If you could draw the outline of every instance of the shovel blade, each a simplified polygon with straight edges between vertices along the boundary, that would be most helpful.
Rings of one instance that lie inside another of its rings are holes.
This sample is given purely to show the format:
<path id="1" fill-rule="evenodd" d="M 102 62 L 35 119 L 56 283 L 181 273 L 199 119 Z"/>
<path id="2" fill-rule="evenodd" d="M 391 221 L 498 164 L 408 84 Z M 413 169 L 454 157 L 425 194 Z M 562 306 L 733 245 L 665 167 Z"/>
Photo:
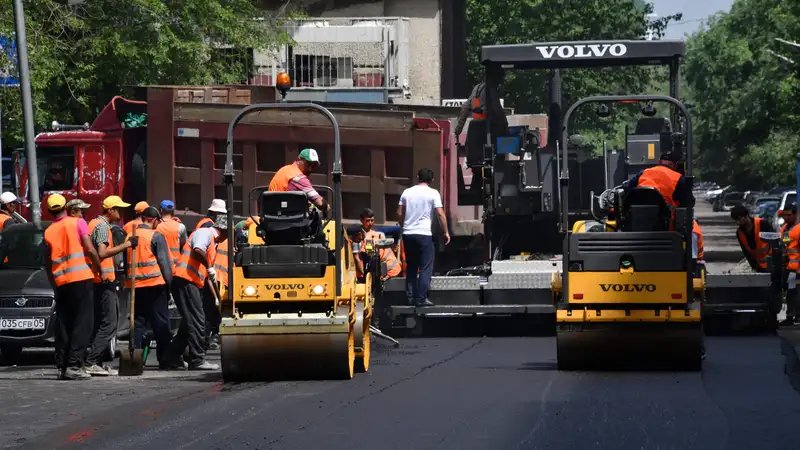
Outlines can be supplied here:
<path id="1" fill-rule="evenodd" d="M 134 349 L 132 352 L 124 348 L 120 353 L 119 376 L 139 376 L 143 374 L 144 362 L 144 351 L 141 349 Z"/>

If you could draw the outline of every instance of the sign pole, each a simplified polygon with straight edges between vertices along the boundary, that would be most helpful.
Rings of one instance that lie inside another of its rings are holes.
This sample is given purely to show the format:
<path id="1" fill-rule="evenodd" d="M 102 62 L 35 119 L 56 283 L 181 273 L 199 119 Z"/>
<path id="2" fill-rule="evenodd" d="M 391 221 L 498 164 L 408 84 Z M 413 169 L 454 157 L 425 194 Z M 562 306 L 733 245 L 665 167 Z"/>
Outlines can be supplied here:
<path id="1" fill-rule="evenodd" d="M 28 170 L 28 189 L 31 208 L 32 218 L 37 227 L 41 227 L 41 207 L 39 191 L 38 168 L 36 154 L 33 115 L 32 99 L 27 47 L 27 40 L 23 4 L 22 0 L 14 0 L 13 4 L 14 8 L 16 41 L 19 65 L 20 82 L 23 112 L 25 145 Z"/>

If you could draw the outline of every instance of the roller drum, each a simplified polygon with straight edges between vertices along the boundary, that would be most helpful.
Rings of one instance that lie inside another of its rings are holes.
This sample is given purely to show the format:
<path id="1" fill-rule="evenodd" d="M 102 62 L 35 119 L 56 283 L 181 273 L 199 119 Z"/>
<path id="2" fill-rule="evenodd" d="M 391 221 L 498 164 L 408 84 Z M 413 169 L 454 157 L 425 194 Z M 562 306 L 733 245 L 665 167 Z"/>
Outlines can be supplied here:
<path id="1" fill-rule="evenodd" d="M 356 372 L 363 373 L 369 370 L 371 348 L 370 347 L 370 317 L 365 317 L 365 301 L 357 301 L 355 305 L 355 318 L 354 331 L 355 353 L 355 368 Z"/>
<path id="2" fill-rule="evenodd" d="M 698 322 L 683 323 L 657 322 L 638 322 L 634 323 L 614 322 L 596 323 L 557 324 L 557 357 L 559 370 L 675 370 L 698 371 L 702 369 L 703 336 L 702 324 Z"/>

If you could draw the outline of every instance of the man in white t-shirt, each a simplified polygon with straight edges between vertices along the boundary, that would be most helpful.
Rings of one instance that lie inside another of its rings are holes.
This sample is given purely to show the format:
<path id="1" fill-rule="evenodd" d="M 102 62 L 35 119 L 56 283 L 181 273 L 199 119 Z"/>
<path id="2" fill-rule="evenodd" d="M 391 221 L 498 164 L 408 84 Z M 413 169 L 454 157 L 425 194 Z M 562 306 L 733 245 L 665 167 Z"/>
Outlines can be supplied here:
<path id="1" fill-rule="evenodd" d="M 440 193 L 436 190 L 430 187 L 434 175 L 432 169 L 424 168 L 418 171 L 418 184 L 405 190 L 401 196 L 397 212 L 398 216 L 398 221 L 402 228 L 402 237 L 407 267 L 406 278 L 406 293 L 409 303 L 419 307 L 433 305 L 427 297 L 433 271 L 435 248 L 432 233 L 432 218 L 435 212 L 444 233 L 445 245 L 449 244 L 450 236 Z"/>

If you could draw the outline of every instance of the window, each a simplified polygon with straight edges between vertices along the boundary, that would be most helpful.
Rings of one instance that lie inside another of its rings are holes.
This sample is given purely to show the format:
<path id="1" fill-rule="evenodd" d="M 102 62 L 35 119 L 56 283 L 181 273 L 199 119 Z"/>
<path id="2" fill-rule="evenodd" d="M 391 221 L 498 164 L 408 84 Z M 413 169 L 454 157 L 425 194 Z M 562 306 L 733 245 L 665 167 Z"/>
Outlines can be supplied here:
<path id="1" fill-rule="evenodd" d="M 75 154 L 74 147 L 40 147 L 37 151 L 37 159 L 39 180 L 41 184 L 40 189 L 43 193 L 57 191 L 69 191 L 73 190 L 74 182 L 74 168 Z"/>
<path id="2" fill-rule="evenodd" d="M 3 232 L 0 236 L 0 269 L 18 269 L 39 268 L 43 263 L 43 231 L 39 230 L 28 225 L 16 225 Z"/>

